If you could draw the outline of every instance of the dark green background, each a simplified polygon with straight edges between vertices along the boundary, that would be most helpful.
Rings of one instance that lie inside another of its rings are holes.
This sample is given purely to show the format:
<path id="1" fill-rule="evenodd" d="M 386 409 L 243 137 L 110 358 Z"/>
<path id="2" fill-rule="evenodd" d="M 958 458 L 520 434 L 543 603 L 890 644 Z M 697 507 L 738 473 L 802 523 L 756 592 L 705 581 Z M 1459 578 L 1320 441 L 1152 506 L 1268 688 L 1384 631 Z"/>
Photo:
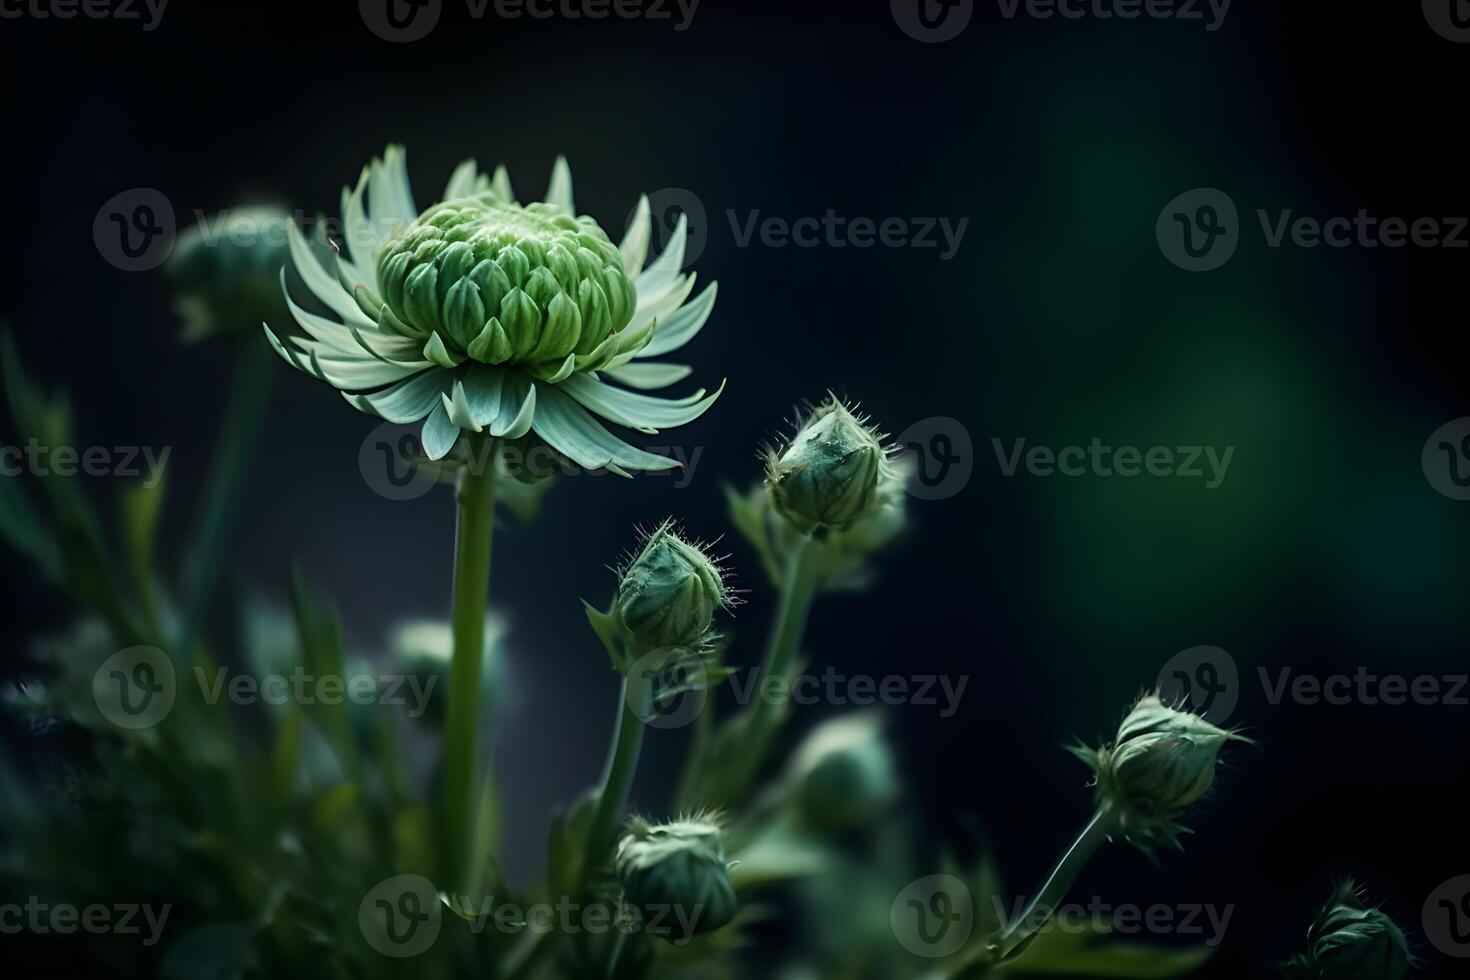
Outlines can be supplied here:
<path id="1" fill-rule="evenodd" d="M 73 391 L 84 443 L 173 445 L 173 538 L 181 536 L 207 461 L 228 364 L 220 345 L 180 349 L 161 276 L 117 271 L 98 256 L 90 226 L 104 200 L 132 186 L 159 188 L 182 215 L 267 196 L 335 215 L 338 190 L 388 141 L 405 142 L 419 202 L 430 200 L 462 157 L 506 162 L 521 196 L 540 195 L 556 152 L 571 159 L 579 207 L 618 232 L 639 191 L 685 187 L 706 206 L 708 245 L 694 267 L 722 284 L 715 317 L 688 353 L 701 385 L 730 379 L 720 404 L 675 438 L 704 452 L 690 488 L 665 480 L 565 479 L 533 528 L 508 524 L 496 541 L 493 602 L 511 616 L 515 708 L 501 740 L 513 873 L 533 871 L 550 808 L 595 780 L 616 699 L 616 682 L 576 600 L 604 600 L 634 525 L 677 513 L 703 537 L 726 531 L 720 484 L 757 476 L 756 451 L 800 402 L 832 389 L 856 399 L 891 431 L 932 415 L 959 418 L 975 443 L 974 478 L 954 498 L 913 504 L 914 529 L 870 597 L 822 602 L 809 635 L 813 657 L 851 673 L 970 674 L 957 717 L 914 706 L 895 711 L 912 795 L 940 840 L 958 840 L 978 814 L 1014 888 L 1028 887 L 1087 814 L 1084 772 L 1058 745 L 1103 736 L 1173 652 L 1207 642 L 1230 650 L 1248 681 L 1237 715 L 1265 749 L 1235 752 L 1185 851 L 1155 866 L 1123 847 L 1104 853 L 1078 889 L 1122 901 L 1236 904 L 1225 951 L 1210 976 L 1235 977 L 1293 950 L 1334 875 L 1357 874 L 1412 931 L 1431 889 L 1470 868 L 1464 797 L 1470 707 L 1270 707 L 1253 677 L 1258 665 L 1307 672 L 1465 673 L 1470 506 L 1436 494 L 1419 467 L 1423 441 L 1443 422 L 1468 414 L 1462 251 L 1267 248 L 1253 217 L 1257 208 L 1316 216 L 1446 217 L 1470 212 L 1460 145 L 1469 51 L 1431 33 L 1416 4 L 1313 4 L 1237 0 L 1220 32 L 1177 21 L 1007 21 L 987 2 L 959 40 L 924 46 L 902 34 L 881 0 L 839 4 L 705 0 L 688 32 L 664 23 L 471 22 L 454 2 L 428 40 L 391 46 L 368 33 L 352 3 L 251 7 L 174 0 L 155 33 L 121 23 L 0 21 L 7 202 L 0 232 L 0 306 L 38 376 Z M 358 474 L 357 449 L 372 426 L 328 389 L 282 368 L 231 572 L 280 598 L 295 559 L 341 604 L 352 640 L 368 651 L 400 616 L 447 614 L 453 510 L 448 491 L 405 504 L 376 497 Z M 1112 444 L 1236 446 L 1225 485 L 1208 492 L 1196 480 L 1002 477 L 990 439 L 1062 446 L 1099 438 Z M 847 218 L 969 217 L 960 254 L 944 263 L 934 250 L 737 247 L 725 211 L 793 219 L 833 210 Z M 1248 225 L 1239 253 L 1219 272 L 1190 275 L 1168 264 L 1155 244 L 1154 219 L 1173 196 L 1201 185 L 1227 190 Z M 61 612 L 50 595 L 9 563 L 2 570 L 7 664 Z M 744 542 L 726 538 L 748 600 L 730 625 L 740 663 L 756 658 L 772 599 Z M 660 808 L 681 739 L 654 737 L 634 801 Z"/>

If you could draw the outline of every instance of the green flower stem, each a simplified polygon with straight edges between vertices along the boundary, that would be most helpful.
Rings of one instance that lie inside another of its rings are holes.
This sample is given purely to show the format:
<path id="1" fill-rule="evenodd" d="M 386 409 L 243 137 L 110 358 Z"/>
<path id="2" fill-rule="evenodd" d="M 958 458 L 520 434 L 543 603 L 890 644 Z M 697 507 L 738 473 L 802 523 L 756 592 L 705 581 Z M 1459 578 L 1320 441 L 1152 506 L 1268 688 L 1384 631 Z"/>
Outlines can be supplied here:
<path id="1" fill-rule="evenodd" d="M 1100 809 L 1094 815 L 1057 865 L 1041 889 L 1024 910 L 1003 932 L 997 944 L 998 958 L 1003 961 L 1034 936 L 1053 914 L 1087 863 L 1117 828 L 1110 810 Z"/>
<path id="2" fill-rule="evenodd" d="M 816 551 L 811 534 L 800 538 L 787 558 L 777 614 L 764 656 L 760 676 L 767 684 L 775 678 L 785 678 L 794 666 L 816 590 Z M 748 723 L 748 751 L 743 755 L 744 763 L 734 784 L 728 789 L 720 803 L 730 803 L 743 795 L 750 781 L 755 778 L 771 749 L 780 725 L 784 720 L 784 706 L 768 698 L 758 698 L 752 708 Z"/>
<path id="3" fill-rule="evenodd" d="M 607 858 L 615 842 L 619 823 L 628 800 L 640 755 L 646 727 L 645 719 L 650 708 L 648 684 L 633 685 L 627 677 L 623 679 L 620 697 L 620 706 L 613 739 L 598 792 L 597 804 L 587 837 L 580 879 L 583 891 L 597 866 Z"/>
<path id="4" fill-rule="evenodd" d="M 204 496 L 205 504 L 194 533 L 194 550 L 186 567 L 186 587 L 182 617 L 176 640 L 175 656 L 181 663 L 191 662 L 216 585 L 228 536 L 245 484 L 246 469 L 262 425 L 271 386 L 272 355 L 268 346 L 258 342 L 243 344 L 236 356 L 233 378 Z"/>
<path id="5" fill-rule="evenodd" d="M 491 459 L 483 437 L 468 437 L 471 463 L 461 471 L 457 487 L 457 529 L 453 586 L 452 631 L 453 642 L 445 736 L 443 810 L 445 881 L 475 881 L 479 870 L 466 867 L 470 850 L 471 809 L 478 767 L 478 723 L 494 518 L 495 474 L 493 465 L 475 466 L 472 462 Z"/>

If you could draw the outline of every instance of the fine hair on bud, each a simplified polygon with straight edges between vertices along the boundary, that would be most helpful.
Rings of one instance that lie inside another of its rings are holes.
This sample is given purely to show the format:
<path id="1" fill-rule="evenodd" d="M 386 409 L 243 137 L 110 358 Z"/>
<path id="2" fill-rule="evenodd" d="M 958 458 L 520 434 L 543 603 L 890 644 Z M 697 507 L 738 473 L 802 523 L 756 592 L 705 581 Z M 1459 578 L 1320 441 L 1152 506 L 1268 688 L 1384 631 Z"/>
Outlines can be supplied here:
<path id="1" fill-rule="evenodd" d="M 664 521 L 645 536 L 640 546 L 619 571 L 619 582 L 612 615 L 635 651 L 644 652 L 665 648 L 691 650 L 705 646 L 711 634 L 715 613 L 733 603 L 723 567 L 704 544 L 686 538 L 672 519 Z"/>
<path id="2" fill-rule="evenodd" d="M 689 935 L 664 937 L 674 942 L 687 941 L 692 935 L 713 931 L 731 922 L 739 907 L 730 877 L 719 816 L 708 813 L 695 813 L 667 823 L 655 824 L 637 817 L 630 821 L 618 848 L 614 867 L 628 905 L 642 912 L 647 923 L 653 914 L 675 910 L 681 914 L 662 918 L 683 923 Z"/>
<path id="3" fill-rule="evenodd" d="M 806 415 L 784 447 L 765 451 L 765 485 L 774 509 L 803 534 L 845 530 L 871 514 L 884 503 L 879 491 L 892 464 L 883 436 L 833 394 Z"/>
<path id="4" fill-rule="evenodd" d="M 1201 800 L 1213 786 L 1220 750 L 1230 741 L 1251 742 L 1239 733 L 1220 728 L 1199 715 L 1165 705 L 1157 695 L 1143 696 L 1124 717 L 1112 742 L 1097 749 L 1081 746 L 1071 750 L 1093 769 L 1099 809 L 1110 817 L 1124 836 L 1145 847 L 1153 843 L 1178 845 L 1180 834 L 1187 831 L 1176 821 L 1192 806 Z"/>

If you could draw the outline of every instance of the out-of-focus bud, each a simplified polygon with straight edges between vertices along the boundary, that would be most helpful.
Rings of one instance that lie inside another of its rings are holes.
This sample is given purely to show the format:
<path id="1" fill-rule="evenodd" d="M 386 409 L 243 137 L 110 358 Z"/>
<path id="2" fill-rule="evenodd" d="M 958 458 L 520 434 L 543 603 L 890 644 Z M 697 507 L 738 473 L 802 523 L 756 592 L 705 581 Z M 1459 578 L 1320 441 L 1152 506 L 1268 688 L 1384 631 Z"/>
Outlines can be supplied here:
<path id="1" fill-rule="evenodd" d="M 1407 972 L 1412 960 L 1404 934 L 1388 916 L 1380 910 L 1366 905 L 1360 892 L 1352 882 L 1345 882 L 1336 892 L 1311 927 L 1308 934 L 1309 951 L 1287 966 L 1287 976 L 1318 980 L 1400 980 Z"/>
<path id="2" fill-rule="evenodd" d="M 431 620 L 415 620 L 402 623 L 392 633 L 391 646 L 399 666 L 412 677 L 404 693 L 412 716 L 436 725 L 443 723 L 449 691 L 453 643 L 452 627 L 447 622 Z M 481 676 L 481 713 L 490 715 L 503 698 L 506 680 L 505 658 L 503 646 L 507 628 L 503 619 L 493 612 L 486 615 Z M 417 698 L 422 698 L 423 704 L 414 703 Z"/>
<path id="3" fill-rule="evenodd" d="M 730 878 L 719 823 L 706 817 L 696 816 L 655 826 L 635 818 L 619 845 L 616 860 L 616 873 L 622 885 L 627 903 L 640 911 L 646 923 L 661 922 L 671 931 L 660 936 L 681 943 L 698 934 L 715 930 L 731 922 L 739 906 Z"/>
<path id="4" fill-rule="evenodd" d="M 882 816 L 898 798 L 899 784 L 894 758 L 883 732 L 882 720 L 876 713 L 866 712 L 826 721 L 811 732 L 795 752 L 789 772 L 795 806 L 804 826 L 819 833 L 837 833 L 867 824 Z"/>
<path id="5" fill-rule="evenodd" d="M 1201 717 L 1165 706 L 1156 695 L 1142 698 L 1122 722 L 1113 743 L 1096 750 L 1081 748 L 1073 750 L 1095 770 L 1099 807 L 1108 813 L 1123 834 L 1144 844 L 1153 839 L 1175 844 L 1182 829 L 1175 820 L 1207 793 L 1213 783 L 1219 752 L 1227 741 L 1248 739 L 1220 728 Z"/>
<path id="6" fill-rule="evenodd" d="M 287 215 L 279 209 L 260 205 L 229 209 L 212 220 L 203 220 L 180 234 L 165 268 L 176 290 L 175 308 L 185 324 L 183 339 L 189 343 L 222 333 L 245 333 L 256 337 L 263 322 L 279 320 L 284 314 L 280 275 L 287 258 Z"/>
<path id="7" fill-rule="evenodd" d="M 622 570 L 612 615 L 637 654 L 664 648 L 694 650 L 703 644 L 710 631 L 715 612 L 729 601 L 721 567 L 697 544 L 683 539 L 669 520 L 648 535 L 638 555 Z"/>
<path id="8" fill-rule="evenodd" d="M 871 513 L 878 503 L 880 479 L 888 464 L 887 452 L 878 435 L 833 396 L 812 412 L 785 448 L 769 455 L 767 461 L 766 484 L 774 508 L 801 532 L 844 530 Z"/>

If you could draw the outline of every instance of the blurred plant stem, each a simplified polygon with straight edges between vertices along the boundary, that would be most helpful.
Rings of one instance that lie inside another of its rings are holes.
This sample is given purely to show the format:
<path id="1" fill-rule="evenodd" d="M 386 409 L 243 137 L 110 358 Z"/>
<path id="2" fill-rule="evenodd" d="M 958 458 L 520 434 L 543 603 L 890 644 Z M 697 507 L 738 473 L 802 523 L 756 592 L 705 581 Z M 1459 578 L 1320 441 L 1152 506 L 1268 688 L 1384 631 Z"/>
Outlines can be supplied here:
<path id="1" fill-rule="evenodd" d="M 193 537 L 195 547 L 184 568 L 185 593 L 174 655 L 181 664 L 191 663 L 218 579 L 224 551 L 245 485 L 246 468 L 261 430 L 269 396 L 274 355 L 267 345 L 254 338 L 252 342 L 242 341 L 235 357 L 233 378 L 206 485 L 203 508 L 198 517 Z"/>
<path id="2" fill-rule="evenodd" d="M 475 466 L 475 462 L 492 458 L 486 436 L 467 436 L 470 464 L 461 470 L 456 490 L 457 524 L 453 586 L 452 630 L 453 642 L 445 739 L 442 827 L 445 835 L 442 854 L 444 883 L 456 885 L 478 880 L 480 869 L 467 867 L 470 850 L 470 813 L 478 766 L 478 719 L 491 561 L 495 495 L 494 465 Z"/>
<path id="3" fill-rule="evenodd" d="M 651 707 L 649 685 L 634 678 L 623 678 L 619 709 L 612 742 L 597 795 L 596 809 L 589 827 L 580 878 L 580 891 L 584 891 L 599 863 L 607 859 L 615 841 L 620 820 L 627 803 L 640 756 L 646 724 L 645 720 Z"/>
<path id="4" fill-rule="evenodd" d="M 1003 961 L 1013 955 L 1049 921 L 1087 863 L 1116 829 L 1116 823 L 1109 810 L 1099 808 L 1056 866 L 1047 880 L 1022 913 L 1003 931 L 994 948 L 998 960 Z"/>
<path id="5" fill-rule="evenodd" d="M 793 669 L 805 629 L 816 588 L 817 553 L 811 534 L 799 537 L 787 558 L 784 572 L 778 609 L 769 637 L 758 677 L 762 684 L 776 685 L 778 678 L 785 679 Z M 777 699 L 757 696 L 744 727 L 743 747 L 737 768 L 713 802 L 720 806 L 730 806 L 742 799 L 761 769 L 789 712 L 787 704 Z"/>

